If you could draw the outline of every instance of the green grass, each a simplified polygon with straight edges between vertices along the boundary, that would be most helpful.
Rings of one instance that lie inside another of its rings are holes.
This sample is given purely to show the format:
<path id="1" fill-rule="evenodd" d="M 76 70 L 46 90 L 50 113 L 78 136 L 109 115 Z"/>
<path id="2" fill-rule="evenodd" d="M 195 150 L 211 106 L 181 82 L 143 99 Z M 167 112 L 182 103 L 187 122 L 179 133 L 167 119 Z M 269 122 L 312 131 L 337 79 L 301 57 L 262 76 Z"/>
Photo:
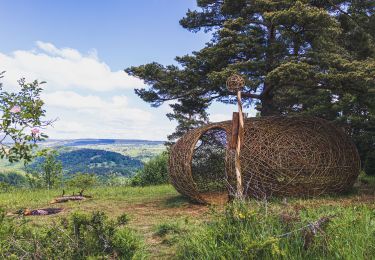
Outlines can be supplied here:
<path id="1" fill-rule="evenodd" d="M 281 209 L 272 205 L 256 205 L 249 203 L 238 202 L 227 207 L 224 212 L 216 213 L 210 223 L 197 228 L 192 232 L 182 238 L 176 250 L 180 259 L 372 259 L 375 255 L 375 205 L 359 204 L 313 207 L 300 208 L 293 204 L 286 205 Z M 317 224 L 324 220 L 328 220 L 323 224 Z"/>
<path id="2" fill-rule="evenodd" d="M 167 219 L 172 222 L 181 220 L 196 214 L 203 215 L 207 208 L 196 205 L 192 205 L 185 199 L 179 195 L 171 185 L 158 185 L 160 186 L 138 187 L 99 187 L 88 190 L 84 193 L 93 197 L 84 201 L 80 201 L 57 204 L 48 204 L 52 199 L 62 194 L 62 190 L 14 190 L 4 193 L 0 193 L 0 208 L 4 208 L 6 212 L 15 212 L 21 209 L 27 208 L 32 209 L 50 207 L 61 207 L 65 209 L 57 215 L 45 216 L 37 216 L 27 217 L 31 225 L 37 228 L 56 222 L 62 217 L 68 217 L 74 213 L 78 212 L 91 213 L 98 211 L 102 211 L 113 219 L 123 214 L 127 214 L 130 218 L 129 226 L 136 231 L 140 235 L 147 245 L 147 249 L 151 256 L 157 258 L 167 258 L 173 256 L 173 250 L 168 243 L 162 243 L 162 240 L 154 236 L 155 228 L 158 224 L 162 223 Z M 78 190 L 66 190 L 64 194 L 72 194 L 74 191 L 77 195 Z"/>
<path id="3" fill-rule="evenodd" d="M 117 186 L 115 187 L 98 187 L 87 190 L 85 194 L 93 197 L 93 199 L 89 199 L 84 203 L 78 204 L 74 202 L 64 204 L 73 209 L 87 206 L 91 204 L 98 204 L 99 206 L 104 206 L 108 203 L 115 202 L 120 204 L 123 203 L 148 203 L 156 200 L 171 199 L 175 198 L 178 200 L 185 201 L 184 199 L 180 198 L 172 186 L 168 185 L 162 185 L 158 186 L 138 187 Z M 55 189 L 51 190 L 41 189 L 34 190 L 26 189 L 17 189 L 9 192 L 0 193 L 0 207 L 9 210 L 15 210 L 21 208 L 26 208 L 41 207 L 47 205 L 53 198 L 62 195 L 62 189 Z M 77 194 L 78 190 L 69 189 L 64 191 L 66 195 L 75 193 Z"/>
<path id="4" fill-rule="evenodd" d="M 98 187 L 87 190 L 85 195 L 92 195 L 91 199 L 60 204 L 48 204 L 55 197 L 61 195 L 62 190 L 14 190 L 0 194 L 0 208 L 4 208 L 7 212 L 14 212 L 23 208 L 63 207 L 63 211 L 56 215 L 27 217 L 31 225 L 37 228 L 57 222 L 61 217 L 68 217 L 77 212 L 91 213 L 100 210 L 113 219 L 125 213 L 129 216 L 129 227 L 136 231 L 145 243 L 148 254 L 151 259 L 169 259 L 177 257 L 187 259 L 220 259 L 221 255 L 229 259 L 253 258 L 274 259 L 370 259 L 375 252 L 375 177 L 362 176 L 352 193 L 340 196 L 328 196 L 311 199 L 292 198 L 288 199 L 272 199 L 265 204 L 252 200 L 233 209 L 231 214 L 223 205 L 209 206 L 192 204 L 176 192 L 172 186 L 166 185 L 143 187 Z M 330 222 L 314 238 L 312 243 L 305 249 L 301 228 L 324 217 L 330 217 Z M 66 190 L 65 194 L 77 193 L 79 190 Z M 293 233 L 284 237 L 278 237 L 289 232 Z"/>

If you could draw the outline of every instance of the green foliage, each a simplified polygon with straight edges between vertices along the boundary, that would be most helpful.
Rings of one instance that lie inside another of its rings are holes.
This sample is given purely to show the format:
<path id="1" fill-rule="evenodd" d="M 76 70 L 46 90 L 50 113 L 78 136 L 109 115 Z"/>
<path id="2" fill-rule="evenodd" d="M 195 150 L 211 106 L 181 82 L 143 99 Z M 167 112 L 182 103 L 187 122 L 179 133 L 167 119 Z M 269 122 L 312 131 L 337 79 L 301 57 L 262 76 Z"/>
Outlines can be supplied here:
<path id="1" fill-rule="evenodd" d="M 332 208 L 332 206 L 324 206 L 319 209 L 285 213 L 278 216 L 277 212 L 268 211 L 266 207 L 251 207 L 248 203 L 237 202 L 228 205 L 223 213 L 214 213 L 214 220 L 196 230 L 196 231 L 182 237 L 177 252 L 179 259 L 369 259 L 375 254 L 375 244 L 375 212 L 367 206 L 356 206 Z M 325 217 L 329 219 L 326 224 L 316 229 L 317 221 Z"/>
<path id="2" fill-rule="evenodd" d="M 160 223 L 156 228 L 155 236 L 156 235 L 162 237 L 163 237 L 170 233 L 180 234 L 181 232 L 181 227 L 176 223 Z"/>
<path id="3" fill-rule="evenodd" d="M 375 175 L 375 151 L 373 150 L 367 154 L 367 157 L 365 162 L 364 169 L 365 173 L 369 175 Z"/>
<path id="4" fill-rule="evenodd" d="M 10 192 L 8 191 L 12 190 L 13 186 L 6 182 L 0 181 L 0 192 Z"/>
<path id="5" fill-rule="evenodd" d="M 358 178 L 359 185 L 363 187 L 361 188 L 367 189 L 371 191 L 375 190 L 375 175 L 369 175 L 362 171 Z"/>
<path id="6" fill-rule="evenodd" d="M 61 219 L 60 223 L 55 223 L 54 225 L 34 228 L 22 219 L 18 221 L 4 218 L 3 210 L 0 215 L 0 257 L 3 259 L 13 258 L 17 259 L 21 258 L 32 259 L 86 259 L 90 258 L 101 259 L 113 258 L 124 259 L 137 259 L 141 258 L 145 255 L 142 242 L 135 233 L 125 226 L 123 221 L 117 222 L 108 219 L 104 213 L 100 212 L 95 212 L 90 215 L 79 213 L 75 213 L 68 219 Z M 119 217 L 120 221 L 126 217 Z"/>
<path id="7" fill-rule="evenodd" d="M 78 173 L 71 178 L 66 181 L 66 184 L 70 187 L 78 188 L 82 190 L 85 190 L 94 186 L 98 184 L 98 177 L 92 174 Z"/>
<path id="8" fill-rule="evenodd" d="M 187 233 L 188 229 L 187 222 L 188 224 L 188 220 L 186 217 L 185 222 L 186 223 L 181 223 L 181 221 L 173 221 L 169 220 L 168 222 L 163 222 L 157 225 L 155 230 L 154 235 L 162 239 L 162 243 L 165 244 L 169 245 L 173 245 L 177 244 L 181 235 Z"/>
<path id="9" fill-rule="evenodd" d="M 169 156 L 168 152 L 163 152 L 162 154 L 158 155 L 152 159 L 145 163 L 144 168 L 137 172 L 137 173 L 131 180 L 131 185 L 135 186 L 139 186 L 156 185 L 161 184 L 168 183 L 168 160 Z"/>
<path id="10" fill-rule="evenodd" d="M 64 174 L 69 175 L 79 172 L 96 174 L 102 177 L 102 179 L 106 179 L 110 175 L 114 174 L 120 176 L 127 176 L 129 177 L 133 175 L 135 171 L 142 167 L 142 163 L 140 160 L 129 157 L 116 152 L 114 152 L 96 149 L 89 149 L 84 148 L 80 149 L 60 149 L 57 158 L 60 162 L 61 161 L 64 172 Z M 28 169 L 38 169 L 44 163 L 45 157 L 38 157 L 28 167 Z"/>
<path id="11" fill-rule="evenodd" d="M 146 254 L 142 249 L 142 244 L 139 239 L 140 238 L 136 237 L 135 233 L 129 229 L 120 229 L 119 231 L 114 234 L 113 243 L 113 249 L 118 257 L 125 260 L 128 259 L 143 259 Z"/>
<path id="12" fill-rule="evenodd" d="M 31 187 L 38 187 L 42 186 L 50 189 L 57 186 L 59 184 L 61 184 L 62 178 L 62 163 L 57 158 L 57 151 L 51 150 L 44 155 L 42 164 L 36 169 L 29 170 L 29 175 L 28 179 Z"/>
<path id="13" fill-rule="evenodd" d="M 6 184 L 13 186 L 21 187 L 27 185 L 27 178 L 22 174 L 16 171 L 11 171 L 4 171 L 0 172 L 0 182 Z"/>
<path id="14" fill-rule="evenodd" d="M 1 159 L 5 158 L 11 162 L 15 162 L 21 160 L 21 159 L 27 162 L 32 161 L 33 149 L 37 146 L 35 142 L 43 140 L 47 137 L 40 129 L 52 123 L 49 121 L 43 121 L 42 119 L 45 115 L 45 111 L 43 108 L 44 102 L 39 98 L 43 88 L 39 86 L 45 82 L 41 82 L 35 81 L 31 83 L 26 83 L 25 79 L 23 78 L 18 81 L 21 90 L 17 93 L 7 92 L 2 90 L 2 85 L 0 82 L 0 106 L 1 116 L 0 120 L 1 134 L 2 135 L 0 143 L 1 144 L 0 155 Z M 0 80 L 3 76 L 4 72 L 0 72 Z"/>
<path id="15" fill-rule="evenodd" d="M 363 162 L 368 152 L 375 149 L 373 138 L 374 134 L 375 74 L 375 2 L 370 0 L 360 1 L 335 0 L 335 1 L 292 0 L 222 1 L 198 0 L 198 10 L 189 10 L 180 23 L 185 28 L 194 32 L 202 30 L 211 32 L 212 39 L 204 48 L 191 54 L 175 58 L 179 65 L 164 66 L 155 62 L 135 67 L 126 68 L 126 72 L 143 80 L 149 87 L 136 90 L 136 94 L 153 106 L 158 106 L 166 101 L 175 103 L 170 105 L 173 110 L 168 117 L 179 122 L 176 131 L 169 138 L 172 142 L 188 130 L 208 121 L 207 110 L 215 101 L 232 104 L 236 102 L 235 94 L 228 91 L 225 83 L 228 76 L 234 73 L 240 73 L 246 81 L 243 97 L 244 106 L 255 107 L 262 116 L 301 114 L 318 116 L 335 122 L 346 129 L 353 138 L 359 148 Z"/>

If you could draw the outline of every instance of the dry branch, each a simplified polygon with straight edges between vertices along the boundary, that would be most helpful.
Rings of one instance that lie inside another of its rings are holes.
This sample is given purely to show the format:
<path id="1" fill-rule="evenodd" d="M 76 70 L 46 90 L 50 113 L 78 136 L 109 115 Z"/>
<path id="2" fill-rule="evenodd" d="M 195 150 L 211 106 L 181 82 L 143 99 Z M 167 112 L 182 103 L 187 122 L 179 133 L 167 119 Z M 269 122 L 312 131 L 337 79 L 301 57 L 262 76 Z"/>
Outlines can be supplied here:
<path id="1" fill-rule="evenodd" d="M 63 203 L 68 201 L 72 201 L 83 200 L 85 199 L 85 196 L 81 196 L 77 195 L 73 196 L 74 195 L 70 196 L 66 196 L 60 197 L 54 199 L 50 202 L 51 204 L 58 203 Z"/>
<path id="2" fill-rule="evenodd" d="M 87 198 L 92 198 L 91 196 L 83 195 L 83 191 L 85 190 L 81 190 L 79 193 L 79 195 L 75 195 L 73 192 L 73 195 L 64 195 L 65 193 L 64 189 L 63 192 L 62 196 L 55 198 L 50 202 L 51 204 L 58 203 L 62 203 L 70 201 L 79 201 L 83 200 Z"/>

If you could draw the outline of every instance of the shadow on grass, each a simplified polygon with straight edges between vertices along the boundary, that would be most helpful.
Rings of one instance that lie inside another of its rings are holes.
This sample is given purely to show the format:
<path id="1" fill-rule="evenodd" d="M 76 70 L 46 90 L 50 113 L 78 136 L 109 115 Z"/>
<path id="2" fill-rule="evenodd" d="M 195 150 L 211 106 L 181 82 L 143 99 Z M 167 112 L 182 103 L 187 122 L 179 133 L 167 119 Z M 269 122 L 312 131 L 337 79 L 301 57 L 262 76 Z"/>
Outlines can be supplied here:
<path id="1" fill-rule="evenodd" d="M 177 196 L 170 197 L 165 200 L 164 203 L 163 203 L 165 207 L 170 208 L 176 208 L 191 204 L 192 202 L 187 198 L 181 195 L 175 195 Z"/>

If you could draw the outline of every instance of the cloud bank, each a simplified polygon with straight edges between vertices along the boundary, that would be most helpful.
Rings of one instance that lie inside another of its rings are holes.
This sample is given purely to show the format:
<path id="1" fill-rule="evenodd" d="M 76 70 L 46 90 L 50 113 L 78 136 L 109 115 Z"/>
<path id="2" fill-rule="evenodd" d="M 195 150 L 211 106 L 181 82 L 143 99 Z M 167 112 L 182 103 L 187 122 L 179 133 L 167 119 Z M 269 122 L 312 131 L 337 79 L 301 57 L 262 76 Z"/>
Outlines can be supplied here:
<path id="1" fill-rule="evenodd" d="M 6 70 L 7 72 L 4 82 L 13 86 L 21 75 L 29 79 L 37 79 L 43 81 L 48 81 L 48 90 L 73 90 L 78 88 L 83 89 L 102 92 L 108 91 L 130 89 L 144 85 L 142 81 L 136 78 L 129 76 L 122 71 L 112 71 L 106 63 L 99 60 L 97 56 L 96 50 L 91 50 L 86 54 L 82 54 L 77 50 L 70 48 L 58 48 L 51 43 L 37 41 L 35 50 L 18 50 L 8 55 L 0 53 L 0 70 Z"/>
<path id="2" fill-rule="evenodd" d="M 4 84 L 4 88 L 14 90 L 17 86 L 17 80 L 24 76 L 28 82 L 36 79 L 47 82 L 43 87 L 42 99 L 46 102 L 47 119 L 58 119 L 52 128 L 47 130 L 47 134 L 52 138 L 131 138 L 155 140 L 165 140 L 167 135 L 172 132 L 175 124 L 168 121 L 165 117 L 166 107 L 159 109 L 149 108 L 137 97 L 133 93 L 133 88 L 143 87 L 143 82 L 120 71 L 114 71 L 104 62 L 99 59 L 96 50 L 91 50 L 86 55 L 73 48 L 59 48 L 51 43 L 38 41 L 34 50 L 17 50 L 9 54 L 0 53 L 0 71 L 6 70 L 5 77 L 1 80 Z"/>

